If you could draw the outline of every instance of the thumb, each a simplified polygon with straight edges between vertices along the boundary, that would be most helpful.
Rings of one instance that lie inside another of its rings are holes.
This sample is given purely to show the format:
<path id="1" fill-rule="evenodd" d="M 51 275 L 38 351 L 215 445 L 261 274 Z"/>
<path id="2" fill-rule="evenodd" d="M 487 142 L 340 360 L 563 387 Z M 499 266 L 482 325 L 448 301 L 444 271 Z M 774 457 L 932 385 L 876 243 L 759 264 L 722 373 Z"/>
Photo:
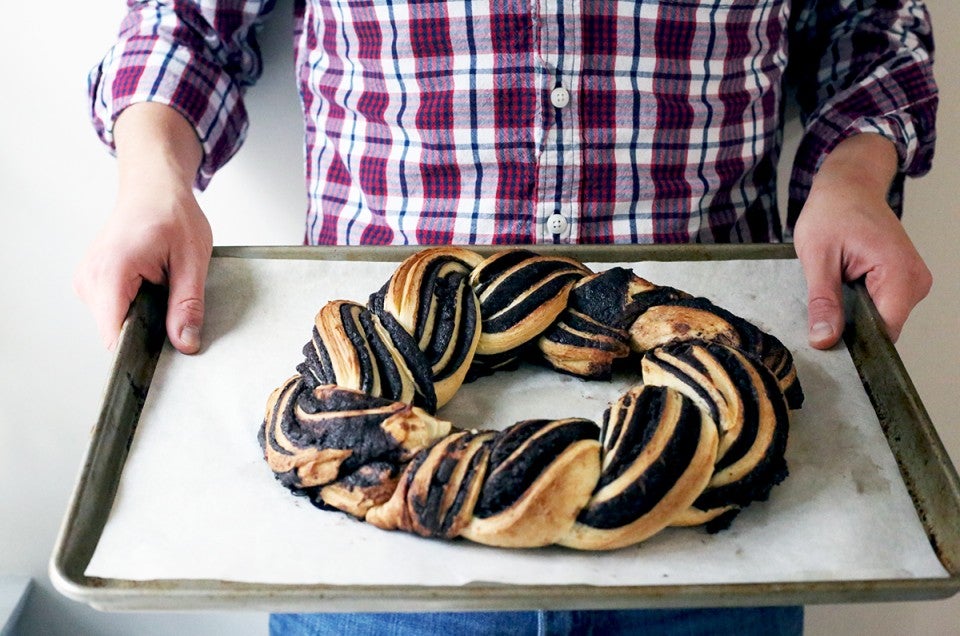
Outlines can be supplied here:
<path id="1" fill-rule="evenodd" d="M 829 253 L 820 253 L 811 258 L 801 259 L 807 281 L 808 293 L 808 336 L 811 346 L 818 349 L 828 349 L 838 342 L 842 334 L 844 323 L 840 258 Z"/>
<path id="2" fill-rule="evenodd" d="M 208 264 L 204 258 L 194 262 L 182 262 L 175 268 L 172 261 L 169 279 L 169 297 L 166 324 L 168 337 L 175 348 L 183 353 L 190 354 L 199 351 L 201 343 L 201 332 L 204 316 L 204 287 Z"/>

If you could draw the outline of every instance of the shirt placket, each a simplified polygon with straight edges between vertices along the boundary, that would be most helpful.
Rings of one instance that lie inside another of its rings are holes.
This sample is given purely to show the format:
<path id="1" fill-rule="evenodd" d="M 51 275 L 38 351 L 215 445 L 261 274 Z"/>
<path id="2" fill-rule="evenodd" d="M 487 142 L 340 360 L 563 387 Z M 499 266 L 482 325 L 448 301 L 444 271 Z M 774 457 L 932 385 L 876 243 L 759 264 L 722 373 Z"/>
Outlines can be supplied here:
<path id="1" fill-rule="evenodd" d="M 578 235 L 581 156 L 579 124 L 579 92 L 581 61 L 581 18 L 579 14 L 579 3 L 574 0 L 540 0 L 540 13 L 539 55 L 544 67 L 542 111 L 544 131 L 544 143 L 540 154 L 538 199 L 537 203 L 538 241 L 549 243 L 574 243 Z"/>

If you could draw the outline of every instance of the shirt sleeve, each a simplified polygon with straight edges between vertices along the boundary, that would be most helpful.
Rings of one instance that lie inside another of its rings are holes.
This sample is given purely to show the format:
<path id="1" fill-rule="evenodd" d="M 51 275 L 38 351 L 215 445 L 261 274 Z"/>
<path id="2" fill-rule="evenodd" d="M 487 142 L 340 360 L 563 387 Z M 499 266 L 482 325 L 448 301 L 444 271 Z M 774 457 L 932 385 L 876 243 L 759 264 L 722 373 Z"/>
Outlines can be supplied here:
<path id="1" fill-rule="evenodd" d="M 128 1 L 128 12 L 121 25 L 118 40 L 89 74 L 88 86 L 93 124 L 99 137 L 115 152 L 113 129 L 116 118 L 129 105 L 142 102 L 163 103 L 176 109 L 192 124 L 203 147 L 204 156 L 195 184 L 202 189 L 218 169 L 229 160 L 242 144 L 248 124 L 243 98 L 244 90 L 259 78 L 263 66 L 255 36 L 262 21 L 274 6 L 276 0 L 182 1 Z"/>
<path id="2" fill-rule="evenodd" d="M 899 213 L 903 176 L 920 176 L 930 169 L 935 143 L 935 121 L 938 98 L 932 70 L 934 48 L 929 14 L 922 0 L 794 0 L 790 49 L 790 71 L 797 93 L 803 130 L 790 183 L 788 225 L 792 227 L 808 194 L 815 174 L 825 156 L 843 139 L 861 132 L 873 132 L 890 139 L 896 146 L 899 158 L 899 172 L 890 196 L 891 205 Z"/>

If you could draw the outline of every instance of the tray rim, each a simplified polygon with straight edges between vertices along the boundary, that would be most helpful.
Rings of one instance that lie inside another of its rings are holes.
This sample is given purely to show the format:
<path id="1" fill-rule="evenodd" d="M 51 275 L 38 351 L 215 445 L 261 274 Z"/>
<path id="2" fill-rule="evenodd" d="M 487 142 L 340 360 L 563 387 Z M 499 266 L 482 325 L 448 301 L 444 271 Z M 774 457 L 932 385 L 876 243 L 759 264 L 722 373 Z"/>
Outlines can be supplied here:
<path id="1" fill-rule="evenodd" d="M 880 416 L 884 432 L 935 552 L 949 576 L 926 578 L 620 586 L 471 584 L 464 586 L 333 585 L 327 584 L 271 584 L 202 579 L 131 580 L 85 576 L 84 572 L 105 524 L 153 371 L 165 337 L 161 322 L 155 318 L 165 310 L 163 289 L 145 284 L 125 321 L 95 427 L 47 568 L 54 587 L 67 597 L 100 610 L 199 610 L 232 609 L 277 611 L 419 611 L 462 609 L 583 609 L 837 603 L 944 599 L 960 590 L 960 479 L 891 341 L 882 333 L 880 317 L 861 282 L 845 288 L 848 328 L 844 337 L 860 373 L 863 360 L 890 367 L 890 381 L 864 386 L 878 413 L 908 414 L 914 426 Z M 686 245 L 530 245 L 538 253 L 563 253 L 591 262 L 787 259 L 796 258 L 792 244 Z M 217 246 L 212 253 L 214 258 L 318 259 L 352 261 L 400 261 L 424 246 L 354 247 L 262 246 Z M 852 335 L 859 327 L 880 335 L 867 342 Z M 505 246 L 469 246 L 477 252 L 489 254 Z"/>

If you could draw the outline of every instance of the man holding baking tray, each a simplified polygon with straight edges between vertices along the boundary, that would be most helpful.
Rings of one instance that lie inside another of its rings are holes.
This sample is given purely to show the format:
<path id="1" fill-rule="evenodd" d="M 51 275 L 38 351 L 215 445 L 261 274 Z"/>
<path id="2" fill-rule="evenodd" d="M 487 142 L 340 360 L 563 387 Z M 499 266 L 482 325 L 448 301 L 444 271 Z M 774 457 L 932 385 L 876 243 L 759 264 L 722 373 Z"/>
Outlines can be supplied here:
<path id="1" fill-rule="evenodd" d="M 788 224 L 809 288 L 809 341 L 816 348 L 831 348 L 842 334 L 841 283 L 863 277 L 891 337 L 896 339 L 911 310 L 929 291 L 931 276 L 898 220 L 903 177 L 926 173 L 932 160 L 937 97 L 931 69 L 933 44 L 927 11 L 921 0 L 751 0 L 667 0 L 618 3 L 510 0 L 338 2 L 296 1 L 296 61 L 306 125 L 307 244 L 596 243 L 772 242 L 784 239 L 775 195 L 786 75 L 795 84 L 804 130 L 791 177 Z M 90 76 L 94 126 L 118 157 L 119 189 L 115 210 L 77 271 L 76 290 L 91 308 L 106 344 L 112 345 L 142 280 L 170 285 L 167 333 L 174 347 L 187 354 L 200 349 L 204 284 L 212 243 L 211 230 L 194 196 L 242 144 L 247 125 L 242 96 L 261 73 L 256 28 L 274 7 L 273 0 L 224 2 L 132 2 L 118 41 Z M 802 609 L 777 608 L 694 612 L 631 612 L 274 617 L 277 631 L 312 626 L 353 633 L 362 628 L 458 631 L 554 623 L 560 631 L 639 631 L 707 627 L 709 632 L 776 633 L 802 630 Z"/>

